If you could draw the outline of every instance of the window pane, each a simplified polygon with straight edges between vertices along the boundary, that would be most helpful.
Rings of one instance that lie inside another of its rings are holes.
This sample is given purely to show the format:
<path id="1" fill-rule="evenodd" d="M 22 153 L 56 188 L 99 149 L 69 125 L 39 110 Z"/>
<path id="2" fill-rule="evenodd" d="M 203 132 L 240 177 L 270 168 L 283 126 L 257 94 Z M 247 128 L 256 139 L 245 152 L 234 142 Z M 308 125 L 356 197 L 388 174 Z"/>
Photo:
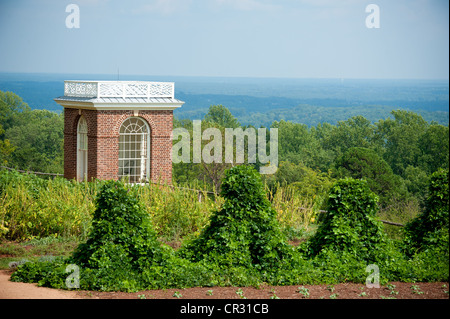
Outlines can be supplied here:
<path id="1" fill-rule="evenodd" d="M 149 132 L 148 127 L 142 119 L 133 117 L 124 121 L 119 131 L 119 177 L 128 176 L 130 182 L 140 182 L 149 176 L 148 168 L 149 168 L 147 156 L 148 152 L 148 146 Z"/>
<path id="2" fill-rule="evenodd" d="M 87 135 L 88 131 L 87 123 L 84 117 L 80 117 L 78 121 L 77 130 L 77 152 L 76 156 L 77 164 L 77 181 L 83 181 L 87 176 L 88 163 L 87 162 L 88 137 Z"/>

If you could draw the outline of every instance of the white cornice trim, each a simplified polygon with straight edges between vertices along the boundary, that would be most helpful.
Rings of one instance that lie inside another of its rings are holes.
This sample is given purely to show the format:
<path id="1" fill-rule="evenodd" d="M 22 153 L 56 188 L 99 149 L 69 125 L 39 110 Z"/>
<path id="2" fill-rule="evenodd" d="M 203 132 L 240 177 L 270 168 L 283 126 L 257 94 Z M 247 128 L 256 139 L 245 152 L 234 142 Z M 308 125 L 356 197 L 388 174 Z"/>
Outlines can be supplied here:
<path id="1" fill-rule="evenodd" d="M 146 103 L 98 103 L 79 101 L 71 101 L 54 99 L 58 104 L 66 108 L 84 109 L 93 110 L 173 110 L 181 107 L 184 103 Z"/>

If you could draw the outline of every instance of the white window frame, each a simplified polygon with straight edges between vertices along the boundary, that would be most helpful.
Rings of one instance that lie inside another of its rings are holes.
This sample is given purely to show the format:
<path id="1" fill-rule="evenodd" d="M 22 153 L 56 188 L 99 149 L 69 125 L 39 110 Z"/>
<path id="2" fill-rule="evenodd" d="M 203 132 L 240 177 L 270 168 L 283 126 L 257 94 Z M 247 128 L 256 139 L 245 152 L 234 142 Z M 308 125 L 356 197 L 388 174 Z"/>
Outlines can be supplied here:
<path id="1" fill-rule="evenodd" d="M 150 181 L 150 145 L 150 128 L 147 122 L 142 117 L 128 117 L 122 124 L 119 129 L 119 155 L 118 162 L 119 170 L 118 175 L 119 179 L 126 178 L 129 183 L 144 183 Z"/>
<path id="2" fill-rule="evenodd" d="M 88 128 L 86 119 L 82 116 L 78 119 L 77 132 L 77 181 L 83 181 L 87 179 L 88 165 Z"/>

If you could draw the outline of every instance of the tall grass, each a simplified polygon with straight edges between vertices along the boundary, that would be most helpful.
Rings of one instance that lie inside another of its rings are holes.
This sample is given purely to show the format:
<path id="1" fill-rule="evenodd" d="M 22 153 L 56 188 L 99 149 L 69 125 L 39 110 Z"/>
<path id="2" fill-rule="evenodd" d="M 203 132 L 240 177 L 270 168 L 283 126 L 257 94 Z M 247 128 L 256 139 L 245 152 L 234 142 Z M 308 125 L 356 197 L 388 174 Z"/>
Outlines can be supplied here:
<path id="1" fill-rule="evenodd" d="M 387 220 L 405 225 L 416 217 L 422 212 L 423 208 L 422 209 L 419 202 L 416 198 L 412 198 L 402 201 L 394 201 L 388 206 L 379 210 L 377 214 L 378 217 L 383 220 Z M 385 224 L 384 229 L 387 234 L 390 238 L 400 240 L 403 236 L 403 227 L 394 226 Z"/>
<path id="2" fill-rule="evenodd" d="M 46 180 L 32 175 L 20 174 L 16 172 L 0 171 L 0 239 L 19 240 L 27 240 L 51 236 L 62 237 L 76 236 L 83 240 L 88 233 L 95 207 L 95 197 L 97 192 L 99 181 L 80 183 L 59 178 Z M 205 191 L 196 192 L 189 189 L 195 188 L 195 185 L 189 185 L 185 188 L 175 188 L 164 186 L 147 184 L 133 186 L 139 188 L 139 195 L 142 203 L 147 210 L 151 217 L 156 231 L 163 240 L 170 241 L 179 241 L 184 237 L 197 234 L 208 222 L 210 213 L 220 207 L 222 201 L 221 197 L 212 197 Z"/>
<path id="3" fill-rule="evenodd" d="M 141 198 L 141 202 L 146 208 L 151 217 L 155 229 L 159 237 L 167 241 L 180 241 L 187 236 L 199 234 L 201 229 L 208 224 L 210 215 L 212 211 L 218 209 L 223 201 L 222 197 L 216 196 L 208 196 L 208 191 L 193 191 L 197 185 L 188 185 L 185 187 L 171 187 L 155 185 L 139 186 L 139 194 Z"/>
<path id="4" fill-rule="evenodd" d="M 314 221 L 315 212 L 314 208 L 314 204 L 312 200 L 306 197 L 301 196 L 295 187 L 289 185 L 282 187 L 277 187 L 275 194 L 269 189 L 267 189 L 268 195 L 272 202 L 272 205 L 277 212 L 277 216 L 278 220 L 287 233 L 303 230 L 308 230 L 310 223 Z"/>
<path id="5" fill-rule="evenodd" d="M 65 237 L 72 236 L 83 237 L 87 235 L 94 206 L 93 197 L 95 193 L 95 185 L 89 185 L 85 183 L 75 183 L 59 178 L 52 180 L 40 180 L 36 177 L 25 175 L 1 186 L 3 190 L 0 197 L 0 238 L 5 238 L 13 240 L 25 240 L 35 238 L 46 237 L 52 235 L 56 237 L 61 236 Z"/>
<path id="6" fill-rule="evenodd" d="M 82 241 L 87 236 L 95 208 L 95 199 L 99 181 L 78 183 L 61 178 L 44 179 L 31 175 L 8 171 L 0 170 L 0 239 L 16 240 L 21 241 L 49 237 L 75 237 Z M 210 214 L 221 207 L 224 199 L 219 196 L 213 196 L 205 190 L 193 191 L 202 187 L 197 184 L 168 186 L 148 185 L 138 185 L 141 202 L 150 215 L 155 229 L 160 239 L 167 242 L 182 242 L 185 238 L 198 235 L 203 227 L 208 226 Z M 276 192 L 266 187 L 267 195 L 276 211 L 281 226 L 290 239 L 300 238 L 309 232 L 314 232 L 315 227 L 310 227 L 318 217 L 318 198 L 302 195 L 294 185 L 276 187 Z M 410 200 L 396 202 L 377 213 L 379 218 L 405 224 L 420 213 L 421 209 L 418 201 Z M 390 238 L 399 239 L 403 236 L 401 228 L 395 226 L 385 225 L 385 230 Z"/>
<path id="7" fill-rule="evenodd" d="M 0 239 L 19 240 L 29 240 L 34 238 L 57 237 L 76 237 L 83 241 L 87 235 L 95 208 L 95 199 L 98 187 L 99 181 L 80 183 L 59 178 L 46 180 L 32 175 L 23 174 L 2 170 L 0 174 Z M 149 184 L 133 186 L 139 188 L 138 192 L 141 202 L 151 217 L 155 229 L 161 240 L 168 242 L 180 242 L 187 237 L 198 235 L 203 227 L 209 223 L 209 217 L 214 210 L 220 209 L 223 199 L 219 196 L 213 196 L 205 190 L 193 191 L 202 187 L 194 184 L 171 187 L 160 185 Z M 267 194 L 277 212 L 277 218 L 285 232 L 291 239 L 301 237 L 315 221 L 317 209 L 314 197 L 304 197 L 295 186 L 289 186 L 276 187 L 276 193 L 266 187 Z"/>

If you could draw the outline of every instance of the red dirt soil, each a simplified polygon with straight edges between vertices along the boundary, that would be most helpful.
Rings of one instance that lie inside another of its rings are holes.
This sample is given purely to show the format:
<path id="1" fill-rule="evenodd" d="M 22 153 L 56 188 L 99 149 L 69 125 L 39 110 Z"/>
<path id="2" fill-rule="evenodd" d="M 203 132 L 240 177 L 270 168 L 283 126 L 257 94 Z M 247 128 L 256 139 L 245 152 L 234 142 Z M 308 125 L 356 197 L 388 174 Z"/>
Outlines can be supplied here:
<path id="1" fill-rule="evenodd" d="M 17 283 L 9 281 L 11 271 L 1 270 L 0 275 L 0 299 L 145 299 L 244 299 L 271 299 L 275 298 L 286 299 L 449 299 L 449 282 L 423 283 L 413 283 L 393 282 L 387 285 L 383 285 L 379 288 L 367 288 L 364 284 L 344 283 L 333 285 L 262 286 L 258 289 L 251 287 L 204 287 L 180 289 L 147 290 L 134 293 L 115 292 L 79 291 L 70 291 L 40 287 L 36 284 L 24 283 Z M 304 287 L 304 294 L 299 292 L 299 287 Z M 307 297 L 306 288 L 309 294 Z"/>

